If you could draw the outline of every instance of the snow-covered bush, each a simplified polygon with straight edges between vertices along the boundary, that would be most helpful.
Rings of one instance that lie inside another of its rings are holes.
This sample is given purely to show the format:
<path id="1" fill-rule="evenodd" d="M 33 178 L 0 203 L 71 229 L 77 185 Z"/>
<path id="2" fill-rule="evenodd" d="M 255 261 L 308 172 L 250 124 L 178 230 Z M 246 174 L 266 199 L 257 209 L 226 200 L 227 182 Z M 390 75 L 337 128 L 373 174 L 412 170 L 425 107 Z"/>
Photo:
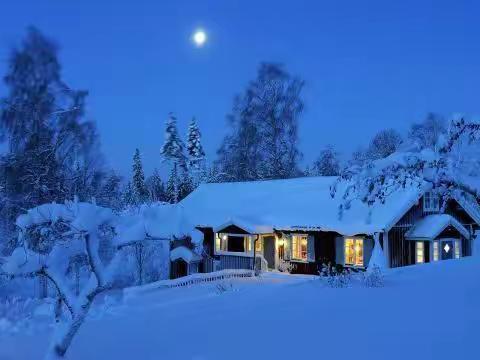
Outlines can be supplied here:
<path id="1" fill-rule="evenodd" d="M 380 267 L 374 264 L 373 268 L 369 268 L 366 272 L 362 274 L 362 281 L 365 287 L 384 287 L 384 277 L 382 271 Z"/>
<path id="2" fill-rule="evenodd" d="M 289 273 L 296 269 L 296 266 L 290 262 L 280 259 L 278 265 L 278 270 L 282 272 Z"/>
<path id="3" fill-rule="evenodd" d="M 74 201 L 63 204 L 47 204 L 36 207 L 17 218 L 17 225 L 20 230 L 18 244 L 12 255 L 6 258 L 2 266 L 3 275 L 11 279 L 28 278 L 45 278 L 55 288 L 55 315 L 57 327 L 48 357 L 55 358 L 64 356 L 72 341 L 89 312 L 91 306 L 97 296 L 114 288 L 114 278 L 119 258 L 117 248 L 111 243 L 116 218 L 111 210 L 88 203 Z M 88 274 L 85 281 L 79 284 L 72 282 L 68 275 L 69 270 L 76 264 L 83 267 Z"/>
<path id="4" fill-rule="evenodd" d="M 352 281 L 352 275 L 351 271 L 347 268 L 339 269 L 335 266 L 330 263 L 328 264 L 323 264 L 320 273 L 320 280 L 325 282 L 328 287 L 335 288 L 345 288 L 350 286 Z"/>
<path id="5" fill-rule="evenodd" d="M 43 317 L 43 320 L 47 320 L 46 325 L 48 326 L 51 322 L 52 316 L 54 312 L 54 302 L 50 299 L 36 299 L 13 296 L 5 299 L 0 299 L 0 334 L 10 334 L 29 329 L 33 326 L 39 326 L 41 323 L 40 318 Z"/>

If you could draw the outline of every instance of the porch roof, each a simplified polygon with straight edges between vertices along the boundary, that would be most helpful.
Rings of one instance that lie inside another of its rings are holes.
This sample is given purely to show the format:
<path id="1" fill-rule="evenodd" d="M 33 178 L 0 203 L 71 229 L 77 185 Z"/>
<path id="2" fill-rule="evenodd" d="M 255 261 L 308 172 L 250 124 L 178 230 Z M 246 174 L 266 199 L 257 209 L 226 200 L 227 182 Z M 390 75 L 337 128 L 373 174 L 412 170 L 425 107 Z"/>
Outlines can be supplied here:
<path id="1" fill-rule="evenodd" d="M 408 240 L 433 240 L 439 236 L 443 230 L 445 230 L 448 226 L 452 226 L 463 236 L 468 239 L 470 235 L 467 229 L 454 218 L 450 215 L 446 214 L 433 214 L 425 217 L 415 224 L 411 229 L 406 232 L 405 237 Z"/>
<path id="2" fill-rule="evenodd" d="M 226 222 L 224 222 L 218 225 L 213 227 L 213 232 L 219 232 L 224 229 L 232 225 L 244 230 L 246 232 L 250 234 L 266 234 L 274 232 L 272 226 L 261 225 L 257 224 L 253 221 L 252 222 L 247 219 L 241 218 L 231 218 Z"/>
<path id="3" fill-rule="evenodd" d="M 178 259 L 182 259 L 186 262 L 188 263 L 201 261 L 202 260 L 201 256 L 197 254 L 190 249 L 184 246 L 180 246 L 178 247 L 173 249 L 170 253 L 170 261 L 174 261 Z"/>

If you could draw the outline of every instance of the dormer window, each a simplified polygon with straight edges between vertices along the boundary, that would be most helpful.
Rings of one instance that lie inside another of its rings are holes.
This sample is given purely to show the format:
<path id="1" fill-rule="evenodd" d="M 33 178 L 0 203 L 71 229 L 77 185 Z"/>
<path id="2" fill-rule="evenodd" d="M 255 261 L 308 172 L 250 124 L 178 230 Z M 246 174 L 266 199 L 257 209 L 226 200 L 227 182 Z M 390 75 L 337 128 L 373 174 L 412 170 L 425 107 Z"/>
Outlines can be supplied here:
<path id="1" fill-rule="evenodd" d="M 439 196 L 435 193 L 431 192 L 427 192 L 424 194 L 423 201 L 423 205 L 424 211 L 431 212 L 438 212 L 440 209 L 440 201 Z"/>

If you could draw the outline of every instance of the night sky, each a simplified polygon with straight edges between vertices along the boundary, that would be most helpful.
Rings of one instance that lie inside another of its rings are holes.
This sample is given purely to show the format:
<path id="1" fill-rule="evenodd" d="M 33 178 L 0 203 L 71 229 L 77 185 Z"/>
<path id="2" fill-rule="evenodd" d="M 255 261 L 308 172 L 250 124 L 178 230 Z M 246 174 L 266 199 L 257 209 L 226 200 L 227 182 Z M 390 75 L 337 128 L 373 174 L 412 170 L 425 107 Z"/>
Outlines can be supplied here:
<path id="1" fill-rule="evenodd" d="M 225 116 L 231 107 L 234 94 L 239 93 L 255 75 L 259 61 L 283 62 L 289 71 L 307 80 L 304 94 L 306 109 L 300 124 L 301 149 L 305 155 L 305 161 L 311 161 L 325 144 L 333 142 L 344 155 L 366 143 L 379 128 L 392 127 L 404 132 L 412 122 L 421 120 L 429 110 L 447 115 L 462 113 L 472 116 L 479 116 L 480 50 L 480 2 L 452 0 L 352 1 L 207 0 L 203 1 L 89 0 L 4 0 L 0 8 L 0 74 L 4 74 L 10 46 L 20 43 L 28 25 L 35 25 L 60 44 L 64 78 L 73 88 L 89 89 L 88 115 L 96 120 L 101 133 L 102 147 L 110 165 L 128 176 L 135 146 L 141 149 L 147 174 L 160 163 L 159 150 L 164 138 L 164 121 L 171 110 L 177 114 L 182 134 L 191 117 L 196 116 L 202 132 L 207 153 L 211 161 L 226 130 Z M 197 27 L 204 27 L 210 40 L 203 49 L 194 47 L 189 37 Z M 2 83 L 0 95 L 6 94 Z"/>

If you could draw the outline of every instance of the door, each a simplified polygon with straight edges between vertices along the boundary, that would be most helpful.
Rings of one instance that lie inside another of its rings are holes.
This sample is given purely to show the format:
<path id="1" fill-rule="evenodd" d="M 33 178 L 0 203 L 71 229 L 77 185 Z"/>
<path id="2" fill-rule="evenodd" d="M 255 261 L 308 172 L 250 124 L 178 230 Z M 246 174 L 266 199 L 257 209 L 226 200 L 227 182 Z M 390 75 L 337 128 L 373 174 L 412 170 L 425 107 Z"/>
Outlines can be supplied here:
<path id="1" fill-rule="evenodd" d="M 268 264 L 268 268 L 270 269 L 274 269 L 275 267 L 275 240 L 274 236 L 265 236 L 264 238 L 263 236 L 264 246 L 264 257 Z"/>
<path id="2" fill-rule="evenodd" d="M 454 248 L 454 244 L 453 240 L 443 240 L 445 241 L 441 241 L 441 259 L 444 260 L 453 259 L 455 250 Z"/>

